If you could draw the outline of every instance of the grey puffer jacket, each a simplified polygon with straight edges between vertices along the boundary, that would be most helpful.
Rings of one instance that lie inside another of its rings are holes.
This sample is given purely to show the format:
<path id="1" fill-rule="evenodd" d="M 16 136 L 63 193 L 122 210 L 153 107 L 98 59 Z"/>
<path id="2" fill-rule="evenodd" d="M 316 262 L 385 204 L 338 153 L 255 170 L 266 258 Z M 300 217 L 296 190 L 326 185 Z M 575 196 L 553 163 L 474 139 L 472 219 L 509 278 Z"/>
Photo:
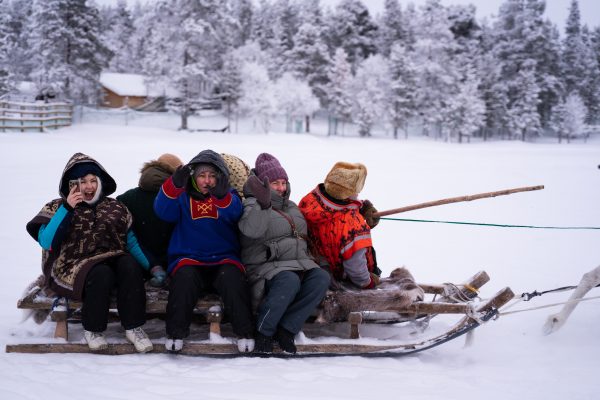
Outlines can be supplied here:
<path id="1" fill-rule="evenodd" d="M 295 271 L 304 271 L 319 267 L 313 260 L 309 254 L 306 238 L 307 232 L 307 225 L 303 215 L 295 203 L 289 200 L 290 189 L 288 181 L 287 191 L 282 198 L 276 191 L 271 190 L 271 207 L 263 211 L 246 184 L 244 188 L 244 212 L 238 224 L 241 233 L 240 237 L 242 249 L 241 258 L 246 268 L 247 275 L 251 288 L 252 299 L 254 310 L 264 295 L 265 281 L 271 279 L 279 272 L 288 270 Z"/>

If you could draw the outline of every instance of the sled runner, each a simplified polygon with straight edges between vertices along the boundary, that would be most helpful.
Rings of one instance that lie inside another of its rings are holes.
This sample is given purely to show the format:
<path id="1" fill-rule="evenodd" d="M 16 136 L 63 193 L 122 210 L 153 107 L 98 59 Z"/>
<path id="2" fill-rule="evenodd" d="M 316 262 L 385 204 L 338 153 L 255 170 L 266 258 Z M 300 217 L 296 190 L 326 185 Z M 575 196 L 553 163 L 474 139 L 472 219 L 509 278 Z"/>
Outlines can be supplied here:
<path id="1" fill-rule="evenodd" d="M 298 354 L 294 355 L 281 352 L 276 348 L 274 353 L 268 356 L 282 357 L 366 356 L 371 357 L 398 357 L 429 349 L 464 335 L 496 316 L 499 308 L 515 297 L 510 288 L 504 288 L 486 301 L 474 302 L 480 288 L 489 281 L 488 275 L 482 270 L 462 284 L 418 285 L 431 299 L 427 301 L 415 301 L 407 305 L 397 306 L 397 291 L 392 288 L 398 282 L 391 277 L 382 279 L 381 290 L 356 292 L 349 295 L 345 292 L 329 292 L 323 303 L 335 304 L 334 312 L 329 311 L 329 316 L 323 317 L 325 305 L 315 319 L 305 324 L 304 333 L 312 338 L 297 341 Z M 30 285 L 30 289 L 18 302 L 18 308 L 34 311 L 34 316 L 46 324 L 47 316 L 56 323 L 55 340 L 50 343 L 23 343 L 6 345 L 6 352 L 21 353 L 91 353 L 84 341 L 70 342 L 68 324 L 78 322 L 78 309 L 82 304 L 49 297 L 36 281 Z M 265 356 L 253 354 L 239 354 L 233 340 L 227 336 L 229 325 L 223 321 L 219 298 L 204 298 L 198 301 L 195 312 L 201 324 L 192 324 L 200 331 L 190 337 L 179 354 L 187 355 L 225 358 L 243 356 Z M 384 339 L 372 338 L 360 333 L 373 324 L 384 324 L 391 329 L 413 323 L 413 330 L 425 331 L 431 318 L 440 314 L 453 314 L 462 315 L 459 321 L 452 326 L 436 334 L 398 339 Z M 164 316 L 168 292 L 148 287 L 147 295 L 147 313 L 149 318 Z M 96 353 L 109 355 L 132 354 L 136 353 L 133 345 L 122 341 L 110 343 L 108 349 Z M 155 344 L 153 353 L 167 353 L 163 346 L 164 336 L 164 324 L 158 324 L 155 336 L 151 330 L 146 329 Z M 371 302 L 369 297 L 377 291 L 385 301 Z M 340 318 L 341 313 L 347 312 L 346 317 Z M 112 335 L 107 331 L 109 342 Z M 364 304 L 374 304 L 370 308 Z"/>

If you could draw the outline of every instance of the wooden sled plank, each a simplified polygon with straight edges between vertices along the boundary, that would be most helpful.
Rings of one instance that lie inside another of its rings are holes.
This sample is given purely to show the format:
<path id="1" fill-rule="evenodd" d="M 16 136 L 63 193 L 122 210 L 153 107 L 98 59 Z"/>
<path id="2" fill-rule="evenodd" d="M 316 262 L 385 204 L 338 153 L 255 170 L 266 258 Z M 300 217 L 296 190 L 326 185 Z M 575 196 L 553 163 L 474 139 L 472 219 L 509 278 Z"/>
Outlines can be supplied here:
<path id="1" fill-rule="evenodd" d="M 474 298 L 477 294 L 477 291 L 490 280 L 490 278 L 486 271 L 479 271 L 474 275 L 461 284 L 456 285 L 463 293 L 465 295 L 470 298 Z M 444 295 L 446 289 L 446 285 L 430 284 L 425 284 L 417 283 L 423 289 L 425 293 L 431 294 Z"/>
<path id="2" fill-rule="evenodd" d="M 24 353 L 41 354 L 58 353 L 62 354 L 67 353 L 89 353 L 107 355 L 116 355 L 137 354 L 133 345 L 126 343 L 109 344 L 108 349 L 99 351 L 91 351 L 86 343 L 52 343 L 48 344 L 24 344 L 6 345 L 6 353 Z M 381 345 L 349 344 L 336 343 L 334 344 L 297 344 L 298 353 L 345 353 L 350 354 L 389 350 L 398 348 L 398 345 Z M 185 342 L 183 350 L 176 354 L 187 355 L 238 354 L 237 346 L 233 344 L 209 343 Z M 162 343 L 156 343 L 153 350 L 146 354 L 169 354 Z M 273 354 L 278 354 L 283 353 L 280 349 L 276 348 Z"/>
<path id="3" fill-rule="evenodd" d="M 38 287 L 17 301 L 17 308 L 22 309 L 45 310 L 51 310 L 54 304 L 55 298 L 44 295 L 41 288 Z M 164 291 L 164 295 L 155 289 L 147 291 L 146 313 L 151 314 L 166 314 L 167 297 L 168 292 Z M 198 300 L 194 311 L 200 312 L 204 312 L 214 306 L 221 306 L 222 303 L 217 299 L 208 297 Z M 68 305 L 68 309 L 75 310 L 81 308 L 82 304 L 80 301 L 69 300 Z M 116 303 L 112 303 L 110 307 L 116 310 Z"/>
<path id="4" fill-rule="evenodd" d="M 397 357 L 417 353 L 437 346 L 459 337 L 476 328 L 496 316 L 499 309 L 515 296 L 509 287 L 503 289 L 487 301 L 476 308 L 477 318 L 472 315 L 463 318 L 449 330 L 435 337 L 412 343 L 398 345 L 383 341 L 381 345 L 369 345 L 354 343 L 317 344 L 297 344 L 298 352 L 295 356 L 276 350 L 272 355 L 237 353 L 235 344 L 221 344 L 190 342 L 185 343 L 183 350 L 179 354 L 183 355 L 226 358 L 243 357 L 292 357 L 296 358 L 313 357 L 357 356 L 372 357 Z M 6 353 L 31 353 L 35 354 L 54 353 L 91 353 L 87 345 L 82 343 L 52 343 L 48 344 L 15 344 L 6 346 Z M 136 354 L 133 345 L 125 343 L 109 344 L 108 350 L 98 351 L 93 353 L 109 355 Z M 168 353 L 161 343 L 156 343 L 152 354 Z"/>

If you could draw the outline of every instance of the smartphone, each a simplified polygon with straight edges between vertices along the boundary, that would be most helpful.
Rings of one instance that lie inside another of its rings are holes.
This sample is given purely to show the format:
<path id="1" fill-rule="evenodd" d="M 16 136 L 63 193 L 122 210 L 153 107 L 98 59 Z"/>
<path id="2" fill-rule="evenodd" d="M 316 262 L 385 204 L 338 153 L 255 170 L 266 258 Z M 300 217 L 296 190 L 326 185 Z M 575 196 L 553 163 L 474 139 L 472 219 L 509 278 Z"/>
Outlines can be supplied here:
<path id="1" fill-rule="evenodd" d="M 78 179 L 74 179 L 76 180 L 70 180 L 69 183 L 69 191 L 71 191 L 73 187 L 76 187 L 76 192 L 79 192 L 80 190 L 80 180 Z"/>

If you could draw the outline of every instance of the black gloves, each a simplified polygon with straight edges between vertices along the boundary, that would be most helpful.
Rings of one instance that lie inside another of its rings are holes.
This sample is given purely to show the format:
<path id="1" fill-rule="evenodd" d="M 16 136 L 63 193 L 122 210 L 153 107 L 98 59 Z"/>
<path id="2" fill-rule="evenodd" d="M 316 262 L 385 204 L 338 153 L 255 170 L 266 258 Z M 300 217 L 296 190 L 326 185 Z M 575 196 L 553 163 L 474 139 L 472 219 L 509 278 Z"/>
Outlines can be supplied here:
<path id="1" fill-rule="evenodd" d="M 190 177 L 192 172 L 192 168 L 188 165 L 187 165 L 179 167 L 174 173 L 173 172 L 172 179 L 173 183 L 175 187 L 180 188 L 184 188 L 186 185 Z"/>
<path id="2" fill-rule="evenodd" d="M 362 214 L 370 228 L 372 229 L 380 222 L 380 217 L 376 215 L 377 210 L 369 200 L 364 200 L 361 208 L 360 209 L 360 213 Z"/>
<path id="3" fill-rule="evenodd" d="M 218 198 L 223 198 L 229 191 L 231 187 L 229 181 L 226 176 L 223 175 L 223 173 L 218 173 L 215 187 L 208 190 L 211 192 L 209 193 Z"/>
<path id="4" fill-rule="evenodd" d="M 271 190 L 268 178 L 265 177 L 262 183 L 259 178 L 255 175 L 251 175 L 248 179 L 246 183 L 248 188 L 256 199 L 257 203 L 261 206 L 262 209 L 268 209 L 271 205 Z"/>

